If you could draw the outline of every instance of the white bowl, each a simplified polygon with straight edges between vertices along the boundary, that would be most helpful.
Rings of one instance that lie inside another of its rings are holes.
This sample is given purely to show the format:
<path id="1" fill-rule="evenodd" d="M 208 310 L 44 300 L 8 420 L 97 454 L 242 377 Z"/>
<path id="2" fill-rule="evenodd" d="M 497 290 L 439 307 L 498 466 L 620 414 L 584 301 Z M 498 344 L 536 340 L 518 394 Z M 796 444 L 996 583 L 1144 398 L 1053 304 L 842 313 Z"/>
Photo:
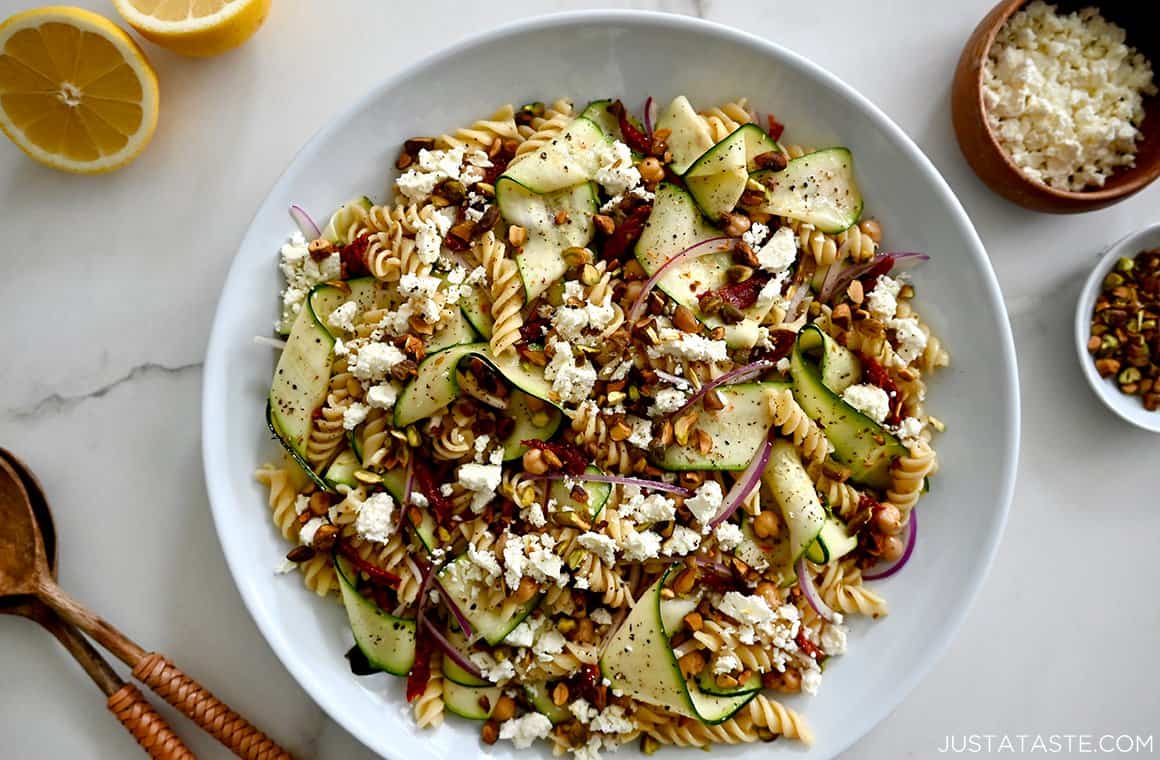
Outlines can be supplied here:
<path id="1" fill-rule="evenodd" d="M 277 454 L 262 417 L 275 357 L 252 344 L 253 335 L 270 333 L 280 283 L 275 252 L 291 228 L 286 208 L 293 202 L 322 212 L 359 193 L 381 194 L 402 139 L 467 123 L 501 105 L 569 96 L 580 102 L 613 94 L 638 107 L 648 94 L 662 101 L 682 92 L 701 105 L 742 96 L 788 125 L 787 139 L 816 145 L 845 144 L 853 150 L 869 213 L 881 220 L 890 249 L 929 252 L 934 259 L 913 273 L 922 311 L 953 353 L 953 366 L 931 385 L 929 407 L 950 426 L 938 442 L 942 468 L 923 504 L 921 541 L 906 572 L 878 585 L 895 610 L 887 619 L 854 626 L 850 653 L 829 666 L 820 696 L 788 700 L 807 715 L 818 740 L 808 752 L 784 741 L 758 751 L 828 759 L 853 743 L 893 709 L 947 647 L 983 580 L 999 542 L 1013 490 L 1019 433 L 1019 409 L 1013 341 L 995 277 L 971 222 L 941 176 L 901 129 L 851 88 L 804 58 L 750 34 L 675 15 L 603 11 L 553 15 L 502 27 L 429 58 L 378 86 L 315 136 L 297 156 L 257 212 L 230 270 L 213 328 L 206 366 L 203 411 L 204 456 L 208 487 L 220 539 L 236 584 L 257 624 L 286 667 L 327 713 L 373 750 L 390 758 L 447 758 L 477 751 L 478 725 L 452 718 L 438 731 L 418 731 L 404 707 L 402 682 L 385 676 L 354 678 L 342 656 L 352 641 L 339 605 L 321 602 L 303 589 L 298 579 L 272 573 L 287 548 L 270 523 L 254 468 Z M 504 743 L 487 750 L 498 758 L 525 754 Z M 716 756 L 739 757 L 749 748 L 716 747 Z"/>
<path id="2" fill-rule="evenodd" d="M 1095 303 L 1100 292 L 1103 279 L 1113 268 L 1116 261 L 1122 256 L 1131 258 L 1142 251 L 1160 248 L 1160 222 L 1126 236 L 1110 246 L 1090 273 L 1081 291 L 1077 306 L 1075 321 L 1075 337 L 1077 351 L 1084 375 L 1095 393 L 1109 409 L 1123 419 L 1146 430 L 1160 433 L 1160 412 L 1145 410 L 1139 396 L 1130 396 L 1121 392 L 1111 378 L 1102 378 L 1096 369 L 1092 356 L 1087 349 L 1087 342 L 1091 334 L 1091 319 Z"/>

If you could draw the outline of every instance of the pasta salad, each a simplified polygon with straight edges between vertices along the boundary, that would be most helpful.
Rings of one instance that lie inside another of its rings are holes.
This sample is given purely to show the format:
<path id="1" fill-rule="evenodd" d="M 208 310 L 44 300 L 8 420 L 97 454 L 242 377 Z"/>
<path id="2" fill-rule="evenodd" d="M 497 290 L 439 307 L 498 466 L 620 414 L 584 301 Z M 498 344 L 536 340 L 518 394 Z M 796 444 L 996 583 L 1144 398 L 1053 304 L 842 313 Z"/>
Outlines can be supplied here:
<path id="1" fill-rule="evenodd" d="M 398 675 L 419 727 L 438 726 L 447 712 L 481 722 L 482 741 L 526 747 L 541 739 L 582 759 L 633 740 L 649 753 L 660 746 L 812 739 L 804 717 L 778 700 L 782 694 L 814 694 L 847 649 L 846 617 L 886 615 L 887 602 L 864 582 L 892 575 L 908 560 L 916 538 L 915 506 L 938 465 L 930 439 L 943 425 L 924 411 L 925 379 L 949 357 L 913 308 L 914 287 L 900 271 L 927 256 L 883 251 L 881 226 L 865 216 L 849 149 L 783 145 L 781 124 L 741 100 L 699 111 L 682 95 L 660 110 L 647 101 L 639 121 L 618 101 L 511 105 L 463 129 L 404 142 L 389 203 L 356 197 L 319 227 L 301 207 L 290 209 L 301 229 L 280 250 L 285 280 L 267 424 L 286 450 L 283 460 L 260 469 L 275 524 L 293 546 L 280 570 L 301 572 L 309 589 L 343 600 L 353 633 L 352 672 Z"/>

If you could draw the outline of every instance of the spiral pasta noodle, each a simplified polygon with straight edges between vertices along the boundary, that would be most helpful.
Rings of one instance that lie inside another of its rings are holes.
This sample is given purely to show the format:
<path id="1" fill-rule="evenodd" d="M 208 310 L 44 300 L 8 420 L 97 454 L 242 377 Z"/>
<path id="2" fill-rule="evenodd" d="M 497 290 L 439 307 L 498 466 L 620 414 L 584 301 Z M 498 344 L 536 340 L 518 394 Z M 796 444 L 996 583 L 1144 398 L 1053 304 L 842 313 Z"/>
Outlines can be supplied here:
<path id="1" fill-rule="evenodd" d="M 347 383 L 352 379 L 346 369 L 345 360 L 340 360 L 330 383 L 330 391 L 320 413 L 315 419 L 307 440 L 306 449 L 307 460 L 315 467 L 320 469 L 330 462 L 346 442 L 346 431 L 344 427 L 344 415 L 352 400 Z"/>
<path id="2" fill-rule="evenodd" d="M 442 725 L 444 717 L 444 677 L 442 671 L 442 654 L 437 652 L 431 656 L 430 665 L 430 674 L 425 688 L 412 704 L 412 709 L 416 724 L 420 728 L 434 728 Z"/>
<path id="3" fill-rule="evenodd" d="M 823 460 L 806 464 L 808 474 L 832 511 L 837 514 L 845 521 L 849 521 L 858 510 L 861 500 L 861 493 L 850 484 L 829 476 L 826 472 L 826 466 Z"/>
<path id="4" fill-rule="evenodd" d="M 561 99 L 554 102 L 546 109 L 543 117 L 534 119 L 530 127 L 522 128 L 519 133 L 525 138 L 518 147 L 511 164 L 515 164 L 525 156 L 538 150 L 543 146 L 558 136 L 567 128 L 574 118 L 574 109 L 570 101 Z"/>
<path id="5" fill-rule="evenodd" d="M 837 260 L 838 252 L 838 245 L 832 237 L 823 233 L 812 224 L 791 219 L 786 221 L 787 225 L 794 231 L 798 238 L 798 247 L 811 256 L 819 267 L 829 266 Z"/>
<path id="6" fill-rule="evenodd" d="M 488 150 L 496 139 L 505 140 L 520 140 L 521 136 L 514 119 L 514 107 L 508 103 L 486 119 L 478 120 L 470 125 L 439 136 L 435 140 L 435 148 L 440 149 L 462 148 L 470 150 Z"/>
<path id="7" fill-rule="evenodd" d="M 524 302 L 523 285 L 515 262 L 506 256 L 506 245 L 496 238 L 494 231 L 489 231 L 481 239 L 478 250 L 478 256 L 487 274 L 492 304 L 493 327 L 490 342 L 492 351 L 497 357 L 513 351 L 515 344 L 520 338 L 520 329 L 523 325 L 522 309 Z"/>
<path id="8" fill-rule="evenodd" d="M 754 114 L 747 108 L 747 98 L 742 98 L 737 101 L 727 102 L 699 113 L 708 128 L 714 142 L 719 142 L 744 124 L 755 122 Z"/>
<path id="9" fill-rule="evenodd" d="M 933 450 L 924 441 L 917 441 L 910 446 L 907 454 L 896 459 L 890 469 L 891 483 L 887 490 L 887 499 L 901 510 L 904 516 L 908 515 L 917 503 L 923 489 L 925 480 L 935 467 L 935 456 Z"/>
<path id="10" fill-rule="evenodd" d="M 877 618 L 888 614 L 888 605 L 882 597 L 864 586 L 862 581 L 861 572 L 846 561 L 826 566 L 819 588 L 819 592 L 826 604 L 844 614 L 857 614 Z"/>
<path id="11" fill-rule="evenodd" d="M 575 443 L 583 448 L 587 454 L 593 457 L 598 465 L 604 469 L 626 474 L 632 472 L 633 464 L 628 444 L 624 441 L 616 441 L 611 438 L 607 424 L 594 404 L 581 404 L 573 414 L 571 425 Z"/>
<path id="12" fill-rule="evenodd" d="M 830 445 L 823 432 L 796 402 L 790 389 L 784 388 L 773 393 L 770 398 L 770 409 L 775 425 L 779 427 L 784 435 L 792 440 L 809 462 L 822 462 L 829 452 Z"/>

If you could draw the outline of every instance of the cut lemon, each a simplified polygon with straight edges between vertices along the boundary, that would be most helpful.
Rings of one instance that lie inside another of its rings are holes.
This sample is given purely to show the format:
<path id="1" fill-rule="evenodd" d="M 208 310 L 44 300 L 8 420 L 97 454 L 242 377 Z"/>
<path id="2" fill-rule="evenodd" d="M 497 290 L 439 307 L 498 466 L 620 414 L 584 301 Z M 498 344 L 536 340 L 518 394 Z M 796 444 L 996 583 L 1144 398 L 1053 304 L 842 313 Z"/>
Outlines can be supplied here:
<path id="1" fill-rule="evenodd" d="M 255 33 L 267 16 L 272 0 L 113 0 L 117 10 L 130 25 L 144 37 L 165 48 L 181 54 L 199 57 L 213 56 L 241 45 Z"/>
<path id="2" fill-rule="evenodd" d="M 132 161 L 147 146 L 157 123 L 159 95 L 156 75 L 145 56 L 129 35 L 104 17 L 86 10 L 68 7 L 46 7 L 16 14 L 0 24 L 0 129 L 30 157 L 53 168 L 76 173 L 96 173 L 114 170 Z"/>

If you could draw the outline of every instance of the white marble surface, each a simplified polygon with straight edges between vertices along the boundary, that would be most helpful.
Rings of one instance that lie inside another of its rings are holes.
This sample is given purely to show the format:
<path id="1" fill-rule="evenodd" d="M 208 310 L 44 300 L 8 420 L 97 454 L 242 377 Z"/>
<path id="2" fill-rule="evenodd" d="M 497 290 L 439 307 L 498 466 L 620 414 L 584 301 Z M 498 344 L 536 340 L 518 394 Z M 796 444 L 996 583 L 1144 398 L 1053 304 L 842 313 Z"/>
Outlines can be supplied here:
<path id="1" fill-rule="evenodd" d="M 149 647 L 166 652 L 303 758 L 361 758 L 367 751 L 325 718 L 267 650 L 228 577 L 207 509 L 199 452 L 200 369 L 218 288 L 252 212 L 297 148 L 347 100 L 410 61 L 482 28 L 542 11 L 586 7 L 586 3 L 555 0 L 403 5 L 375 0 L 277 0 L 267 25 L 245 48 L 216 60 L 190 62 L 147 45 L 162 84 L 161 124 L 153 144 L 136 165 L 108 177 L 80 178 L 43 170 L 0 141 L 0 222 L 6 278 L 0 286 L 6 316 L 0 348 L 0 443 L 24 455 L 45 481 L 56 510 L 63 585 Z M 805 54 L 857 87 L 903 127 L 943 172 L 972 216 L 998 272 L 1014 324 L 1023 386 L 1024 440 L 1016 502 L 997 562 L 958 639 L 944 659 L 891 717 L 845 755 L 848 759 L 933 757 L 949 733 L 1160 733 L 1157 703 L 1160 566 L 1153 560 L 1160 521 L 1156 483 L 1160 438 L 1127 426 L 1101 407 L 1082 381 L 1072 350 L 1070 324 L 1079 284 L 1097 253 L 1110 242 L 1160 216 L 1160 185 L 1112 209 L 1080 216 L 1056 217 L 1025 212 L 992 195 L 971 173 L 952 138 L 947 90 L 959 49 L 991 0 L 760 2 L 659 0 L 628 5 L 692 14 L 747 29 Z M 132 742 L 104 710 L 97 692 L 56 644 L 25 621 L 0 617 L 0 755 L 8 758 L 135 757 Z M 181 719 L 175 724 L 202 758 L 227 754 Z M 30 4 L 25 0 L 0 0 L 0 19 Z M 110 16 L 111 2 L 81 2 Z"/>

